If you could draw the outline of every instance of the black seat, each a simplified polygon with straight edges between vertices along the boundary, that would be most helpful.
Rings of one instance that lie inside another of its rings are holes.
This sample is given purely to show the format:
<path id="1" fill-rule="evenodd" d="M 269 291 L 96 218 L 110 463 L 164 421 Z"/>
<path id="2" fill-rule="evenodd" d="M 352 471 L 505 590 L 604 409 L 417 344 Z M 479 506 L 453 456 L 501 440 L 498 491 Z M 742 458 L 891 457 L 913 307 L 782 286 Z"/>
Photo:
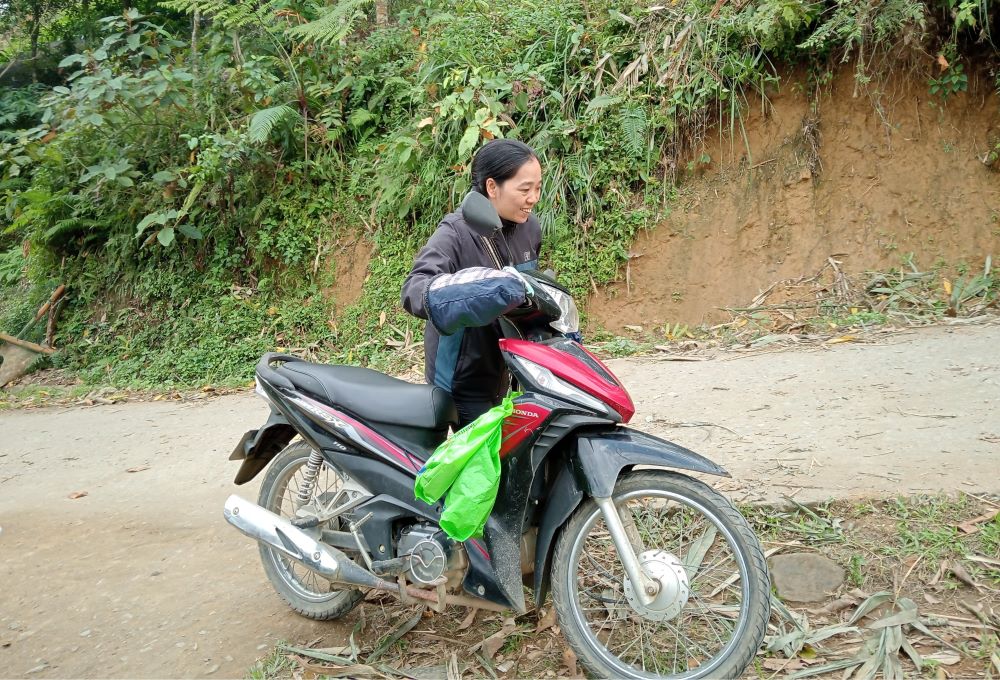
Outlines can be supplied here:
<path id="1" fill-rule="evenodd" d="M 304 361 L 290 361 L 280 365 L 276 370 L 300 389 L 310 393 L 333 405 L 338 405 L 366 420 L 405 427 L 441 431 L 458 422 L 456 407 L 450 393 L 435 386 L 409 383 L 370 369 L 360 367 L 309 363 Z"/>

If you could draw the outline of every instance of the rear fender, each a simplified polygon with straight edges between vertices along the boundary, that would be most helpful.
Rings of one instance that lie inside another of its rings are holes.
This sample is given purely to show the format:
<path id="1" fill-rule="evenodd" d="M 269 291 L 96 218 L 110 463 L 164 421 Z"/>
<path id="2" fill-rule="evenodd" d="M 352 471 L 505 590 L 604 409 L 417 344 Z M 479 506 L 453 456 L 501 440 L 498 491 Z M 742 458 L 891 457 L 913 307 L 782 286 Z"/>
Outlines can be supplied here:
<path id="1" fill-rule="evenodd" d="M 549 589 L 551 556 L 555 540 L 561 529 L 586 496 L 595 497 L 610 497 L 622 469 L 645 465 L 687 470 L 728 477 L 728 472 L 705 457 L 671 442 L 626 427 L 615 427 L 614 429 L 582 432 L 576 435 L 568 464 L 561 468 L 547 494 L 547 501 L 540 520 L 535 552 L 534 597 L 538 606 L 542 605 Z"/>
<path id="2" fill-rule="evenodd" d="M 272 411 L 264 426 L 259 429 L 246 432 L 230 456 L 230 460 L 244 460 L 234 481 L 236 485 L 241 485 L 252 480 L 291 440 L 297 433 L 280 412 Z"/>

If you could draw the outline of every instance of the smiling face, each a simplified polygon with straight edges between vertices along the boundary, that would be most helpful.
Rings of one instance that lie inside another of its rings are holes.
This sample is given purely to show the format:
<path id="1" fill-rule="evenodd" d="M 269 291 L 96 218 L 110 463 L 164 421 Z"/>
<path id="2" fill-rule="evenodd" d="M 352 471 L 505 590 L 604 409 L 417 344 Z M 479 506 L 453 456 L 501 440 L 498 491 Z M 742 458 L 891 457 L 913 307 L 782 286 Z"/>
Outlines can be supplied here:
<path id="1" fill-rule="evenodd" d="M 540 196 L 542 178 L 540 162 L 535 158 L 531 158 L 522 165 L 515 174 L 503 182 L 498 184 L 493 178 L 486 179 L 486 188 L 488 197 L 501 218 L 520 224 L 526 222 Z"/>

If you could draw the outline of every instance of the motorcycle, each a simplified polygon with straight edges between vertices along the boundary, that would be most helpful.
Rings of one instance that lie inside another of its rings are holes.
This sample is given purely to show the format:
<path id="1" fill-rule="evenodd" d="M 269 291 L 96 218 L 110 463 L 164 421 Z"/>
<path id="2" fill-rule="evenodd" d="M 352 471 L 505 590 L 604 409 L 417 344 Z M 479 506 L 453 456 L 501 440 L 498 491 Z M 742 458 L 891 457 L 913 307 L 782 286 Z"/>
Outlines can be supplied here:
<path id="1" fill-rule="evenodd" d="M 549 276 L 523 271 L 529 302 L 500 316 L 500 351 L 521 393 L 502 429 L 500 489 L 482 536 L 459 543 L 449 539 L 437 524 L 444 506 L 414 499 L 415 476 L 458 419 L 451 396 L 436 386 L 412 384 L 363 367 L 309 363 L 292 355 L 265 354 L 256 367 L 256 391 L 272 409 L 263 427 L 246 433 L 230 458 L 243 461 L 234 483 L 245 484 L 267 468 L 256 504 L 232 494 L 225 504 L 224 519 L 258 543 L 265 574 L 279 595 L 299 614 L 319 621 L 342 617 L 362 600 L 364 588 L 394 593 L 403 603 L 423 603 L 439 613 L 450 605 L 527 613 L 524 585 L 531 585 L 537 608 L 551 595 L 560 629 L 583 667 L 593 676 L 623 678 L 732 678 L 744 672 L 761 644 L 769 615 L 769 577 L 760 543 L 736 508 L 715 490 L 683 472 L 729 477 L 723 467 L 684 447 L 625 426 L 636 410 L 624 386 L 599 359 L 572 338 L 580 321 L 571 294 Z M 467 222 L 486 235 L 501 224 L 488 200 L 472 193 L 461 206 Z"/>

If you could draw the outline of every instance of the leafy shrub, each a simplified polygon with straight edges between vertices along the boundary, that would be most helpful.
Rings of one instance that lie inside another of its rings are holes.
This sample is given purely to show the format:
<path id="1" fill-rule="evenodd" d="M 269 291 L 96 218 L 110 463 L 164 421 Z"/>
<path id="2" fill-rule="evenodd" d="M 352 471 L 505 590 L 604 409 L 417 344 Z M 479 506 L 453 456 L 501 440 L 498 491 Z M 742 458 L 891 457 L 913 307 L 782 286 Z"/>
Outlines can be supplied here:
<path id="1" fill-rule="evenodd" d="M 393 3 L 394 22 L 375 27 L 365 1 L 232 3 L 226 0 L 169 0 L 162 7 L 199 16 L 197 36 L 135 10 L 100 21 L 98 34 L 62 62 L 67 80 L 38 99 L 37 89 L 0 96 L 0 285 L 16 276 L 13 249 L 29 241 L 32 278 L 41 290 L 58 277 L 72 292 L 57 341 L 68 348 L 60 360 L 97 381 L 186 384 L 247 378 L 257 353 L 280 345 L 309 355 L 390 367 L 399 357 L 385 351 L 388 334 L 419 334 L 421 324 L 401 311 L 397 294 L 418 247 L 468 190 L 470 156 L 487 139 L 516 136 L 534 146 L 542 158 L 546 178 L 538 211 L 545 231 L 544 257 L 578 295 L 614 278 L 637 232 L 666 214 L 684 159 L 698 156 L 708 125 L 719 124 L 736 134 L 746 102 L 776 80 L 776 60 L 854 59 L 863 79 L 878 56 L 908 41 L 927 44 L 932 23 L 947 13 L 947 45 L 988 26 L 995 6 L 977 1 L 754 0 L 734 4 L 688 0 L 653 4 L 614 0 L 498 4 L 425 0 Z M 336 309 L 327 295 L 339 242 L 364 237 L 376 247 L 361 300 L 349 309 Z M 965 83 L 957 58 L 938 88 L 951 94 Z"/>

